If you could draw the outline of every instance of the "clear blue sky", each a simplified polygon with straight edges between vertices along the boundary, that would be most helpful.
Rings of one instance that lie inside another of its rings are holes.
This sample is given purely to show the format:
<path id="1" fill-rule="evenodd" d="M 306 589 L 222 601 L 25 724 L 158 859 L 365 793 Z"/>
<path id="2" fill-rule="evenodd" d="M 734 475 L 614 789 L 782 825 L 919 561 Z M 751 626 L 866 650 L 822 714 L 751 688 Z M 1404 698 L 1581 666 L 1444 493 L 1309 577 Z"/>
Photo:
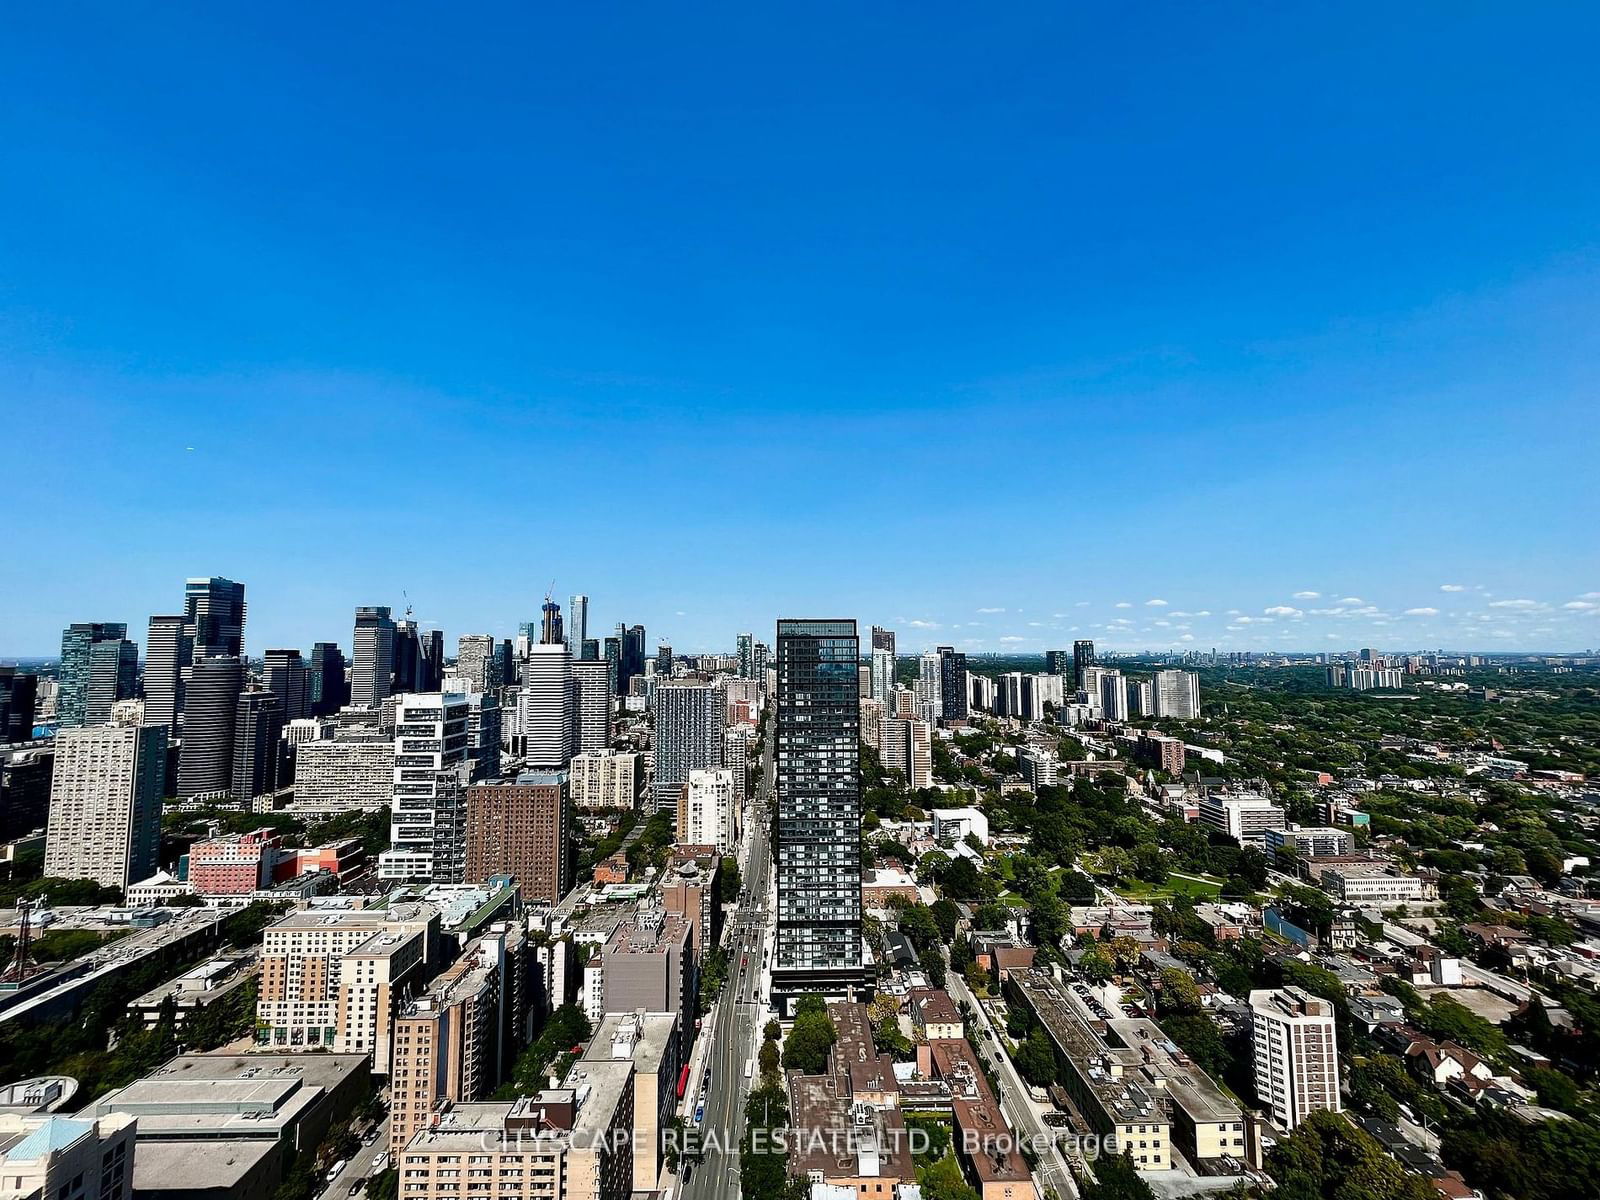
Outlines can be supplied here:
<path id="1" fill-rule="evenodd" d="M 1600 103 L 1593 82 L 1600 13 L 1592 4 L 1151 5 L 617 6 L 404 6 L 15 6 L 0 48 L 0 384 L 7 482 L 0 574 L 0 655 L 52 654 L 71 620 L 145 621 L 179 605 L 184 576 L 220 573 L 247 582 L 250 650 L 348 635 L 355 604 L 411 602 L 450 638 L 534 618 L 546 585 L 591 595 L 593 624 L 639 620 L 683 649 L 723 647 L 781 615 L 850 615 L 900 628 L 903 643 L 1038 650 L 1084 635 L 1119 646 L 1580 648 L 1599 644 Z"/>

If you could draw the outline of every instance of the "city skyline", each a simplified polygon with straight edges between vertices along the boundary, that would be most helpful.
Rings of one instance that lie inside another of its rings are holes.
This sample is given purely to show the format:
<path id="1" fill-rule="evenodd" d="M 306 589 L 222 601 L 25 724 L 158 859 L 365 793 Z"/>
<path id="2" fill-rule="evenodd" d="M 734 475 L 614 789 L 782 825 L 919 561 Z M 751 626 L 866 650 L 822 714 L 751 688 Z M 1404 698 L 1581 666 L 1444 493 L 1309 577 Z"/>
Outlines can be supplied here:
<path id="1" fill-rule="evenodd" d="M 1596 443 L 1600 169 L 1587 55 L 1600 13 L 1570 8 L 1560 20 L 1451 6 L 1386 15 L 1378 45 L 1362 20 L 1287 10 L 1236 20 L 1178 5 L 1154 14 L 1027 9 L 922 19 L 850 10 L 843 39 L 831 21 L 640 12 L 619 27 L 579 12 L 504 12 L 480 25 L 319 15 L 315 42 L 161 14 L 106 13 L 90 24 L 40 10 L 10 31 L 0 86 L 14 185 L 0 200 L 9 240 L 0 322 L 0 420 L 33 462 L 54 464 L 10 522 L 0 577 L 0 655 L 51 655 L 69 622 L 124 620 L 140 641 L 149 615 L 173 611 L 172 580 L 213 572 L 251 585 L 253 651 L 339 635 L 356 604 L 385 604 L 455 633 L 515 633 L 552 580 L 685 649 L 710 648 L 782 611 L 848 611 L 947 643 L 958 622 L 977 648 L 1048 647 L 1031 623 L 1089 600 L 1098 613 L 1052 632 L 1153 645 L 1159 625 L 1111 639 L 1119 602 L 1251 617 L 1230 639 L 1220 619 L 1172 634 L 1248 648 L 1377 640 L 1293 596 L 1359 597 L 1393 615 L 1396 641 L 1483 648 L 1578 649 L 1599 642 L 1575 604 L 1600 587 L 1600 496 L 1577 467 Z M 814 578 L 810 562 L 849 553 L 849 577 Z M 1469 609 L 1438 588 L 1480 584 L 1493 598 Z M 560 522 L 533 521 L 535 494 L 560 501 Z M 807 486 L 826 453 L 830 487 Z M 1015 625 L 978 612 L 1021 608 Z"/>
<path id="2" fill-rule="evenodd" d="M 1079 600 L 1032 610 L 997 603 L 954 613 L 902 605 L 900 610 L 924 615 L 857 619 L 897 631 L 902 658 L 950 644 L 965 653 L 1039 655 L 1085 637 L 1103 649 L 1128 652 L 1206 650 L 1341 651 L 1370 645 L 1388 651 L 1435 649 L 1489 653 L 1580 652 L 1600 645 L 1600 590 L 1541 600 L 1524 594 L 1500 595 L 1478 584 L 1445 583 L 1415 604 L 1375 602 L 1342 589 L 1299 588 L 1252 608 L 1185 607 L 1181 600 L 1158 596 L 1109 600 Z M 273 636 L 271 630 L 286 627 L 249 578 L 231 575 L 247 585 L 252 603 L 245 635 L 246 652 L 253 660 L 276 648 L 309 649 L 315 642 L 331 640 L 350 648 L 356 609 L 377 603 L 363 601 L 325 621 L 307 622 L 297 635 Z M 764 629 L 777 617 L 735 621 L 724 633 L 680 609 L 653 621 L 630 600 L 620 600 L 616 608 L 644 626 L 651 645 L 668 641 L 678 654 L 736 653 L 738 628 Z M 504 616 L 481 625 L 416 617 L 420 630 L 442 629 L 450 657 L 460 636 L 487 634 L 514 639 L 521 623 L 537 623 L 542 597 L 528 599 L 529 617 Z M 67 618 L 43 644 L 24 650 L 0 644 L 0 663 L 58 657 L 62 632 L 71 624 L 105 619 L 106 613 L 64 608 Z M 129 636 L 145 657 L 145 632 L 150 614 L 126 613 Z M 844 610 L 850 606 L 823 602 L 816 610 Z M 779 603 L 773 612 L 798 610 L 798 606 Z M 615 622 L 591 623 L 589 628 L 610 629 Z M 684 637 L 684 628 L 705 630 L 698 636 Z"/>

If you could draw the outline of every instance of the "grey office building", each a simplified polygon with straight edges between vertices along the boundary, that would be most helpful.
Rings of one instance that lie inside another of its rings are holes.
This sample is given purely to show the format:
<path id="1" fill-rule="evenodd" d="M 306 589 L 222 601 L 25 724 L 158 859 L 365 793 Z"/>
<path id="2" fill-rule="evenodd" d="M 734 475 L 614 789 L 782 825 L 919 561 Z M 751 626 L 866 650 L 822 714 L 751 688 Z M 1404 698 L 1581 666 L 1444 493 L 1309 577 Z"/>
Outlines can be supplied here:
<path id="1" fill-rule="evenodd" d="M 575 693 L 574 697 L 572 730 L 574 755 L 603 749 L 609 745 L 611 733 L 610 725 L 613 700 L 610 688 L 609 665 L 601 660 L 578 660 L 570 664 Z"/>
<path id="2" fill-rule="evenodd" d="M 586 595 L 576 594 L 570 597 L 565 634 L 566 643 L 570 654 L 575 661 L 584 658 L 583 646 L 587 636 L 587 623 L 589 599 Z"/>
<path id="3" fill-rule="evenodd" d="M 1064 650 L 1048 650 L 1045 654 L 1045 665 L 1046 673 L 1073 679 L 1076 687 L 1076 673 L 1074 665 L 1072 652 Z"/>
<path id="4" fill-rule="evenodd" d="M 878 627 L 874 625 L 871 629 L 871 650 L 886 650 L 893 656 L 896 652 L 896 636 L 894 631 Z"/>
<path id="5" fill-rule="evenodd" d="M 1085 668 L 1097 665 L 1094 642 L 1090 640 L 1076 640 L 1073 647 L 1074 683 L 1076 689 L 1081 689 L 1083 685 L 1083 677 Z"/>
<path id="6" fill-rule="evenodd" d="M 137 679 L 137 647 L 126 639 L 127 625 L 120 623 L 74 623 L 63 632 L 57 699 L 57 725 L 66 728 L 103 724 L 110 720 L 110 706 L 113 701 L 133 696 Z"/>
<path id="7" fill-rule="evenodd" d="M 498 693 L 505 680 L 495 638 L 488 634 L 470 634 L 459 636 L 456 673 L 467 682 L 469 692 L 479 694 L 490 692 Z"/>
<path id="8" fill-rule="evenodd" d="M 352 706 L 367 709 L 377 709 L 390 694 L 393 680 L 396 626 L 388 606 L 357 607 L 354 632 L 354 650 L 350 702 Z"/>
<path id="9" fill-rule="evenodd" d="M 777 624 L 776 762 L 778 915 L 773 981 L 774 1001 L 788 1012 L 796 996 L 809 992 L 865 999 L 870 984 L 863 960 L 858 678 L 859 642 L 855 620 L 782 620 Z"/>
<path id="10" fill-rule="evenodd" d="M 968 690 L 966 684 L 967 662 L 965 653 L 955 651 L 953 647 L 941 646 L 936 649 L 940 659 L 941 714 L 945 721 L 964 720 L 969 716 Z"/>
<path id="11" fill-rule="evenodd" d="M 235 800 L 246 801 L 275 792 L 279 786 L 284 718 L 276 696 L 271 691 L 255 690 L 242 693 L 237 700 L 231 779 L 231 792 Z"/>
<path id="12" fill-rule="evenodd" d="M 310 710 L 310 688 L 309 673 L 305 662 L 297 649 L 266 650 L 263 662 L 263 681 L 266 688 L 276 697 L 279 715 L 284 723 L 306 717 Z"/>
<path id="13" fill-rule="evenodd" d="M 346 677 L 346 662 L 341 649 L 336 643 L 320 642 L 314 644 L 308 666 L 308 702 L 310 716 L 323 716 L 335 713 L 349 702 L 349 692 Z"/>
<path id="14" fill-rule="evenodd" d="M 243 657 L 242 632 L 246 615 L 245 589 L 243 584 L 221 577 L 187 579 L 185 589 L 184 655 L 186 664 L 210 657 Z"/>
<path id="15" fill-rule="evenodd" d="M 234 739 L 240 694 L 243 689 L 244 675 L 242 660 L 233 656 L 200 659 L 193 664 L 186 691 L 184 735 L 179 763 L 177 793 L 180 798 L 231 794 L 234 758 Z"/>
<path id="16" fill-rule="evenodd" d="M 37 676 L 19 671 L 16 667 L 0 666 L 0 744 L 29 741 L 32 737 L 37 699 Z"/>

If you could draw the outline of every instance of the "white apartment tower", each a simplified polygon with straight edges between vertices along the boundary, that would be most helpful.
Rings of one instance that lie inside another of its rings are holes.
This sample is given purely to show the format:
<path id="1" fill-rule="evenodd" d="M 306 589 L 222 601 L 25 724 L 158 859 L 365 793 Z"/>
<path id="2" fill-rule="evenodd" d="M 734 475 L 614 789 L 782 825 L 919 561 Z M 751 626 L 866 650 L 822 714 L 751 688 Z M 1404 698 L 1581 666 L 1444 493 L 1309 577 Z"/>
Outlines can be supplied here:
<path id="1" fill-rule="evenodd" d="M 379 856 L 379 876 L 386 879 L 427 879 L 437 882 L 463 882 L 466 841 L 464 791 L 469 771 L 469 699 L 461 693 L 402 694 L 396 701 L 390 850 Z"/>
<path id="2" fill-rule="evenodd" d="M 572 759 L 573 677 L 571 656 L 562 643 L 530 644 L 524 666 L 524 677 L 520 702 L 520 722 L 528 768 L 535 770 L 565 770 Z"/>
<path id="3" fill-rule="evenodd" d="M 1152 683 L 1154 706 L 1154 716 L 1182 720 L 1197 720 L 1200 715 L 1199 679 L 1197 674 L 1179 670 L 1164 670 L 1156 673 Z"/>
<path id="4" fill-rule="evenodd" d="M 610 664 L 603 660 L 572 660 L 570 667 L 575 686 L 572 734 L 572 749 L 574 754 L 588 753 L 604 749 L 609 745 L 611 732 L 612 699 L 610 683 Z"/>
<path id="5" fill-rule="evenodd" d="M 738 806 L 735 795 L 732 773 L 728 769 L 691 770 L 680 795 L 677 814 L 677 837 L 680 844 L 716 846 L 720 854 L 733 854 L 738 841 Z"/>
<path id="6" fill-rule="evenodd" d="M 45 874 L 51 877 L 91 879 L 102 886 L 124 888 L 153 874 L 157 868 L 162 799 L 165 781 L 168 731 L 165 725 L 141 726 L 139 709 L 118 712 L 123 723 L 60 730 L 57 734 L 46 839 Z"/>
<path id="7" fill-rule="evenodd" d="M 1341 1111 L 1335 1019 L 1331 1003 L 1300 988 L 1290 987 L 1276 990 L 1257 990 L 1250 993 L 1256 1092 L 1261 1103 L 1270 1109 L 1278 1126 L 1290 1132 L 1312 1113 L 1320 1110 Z"/>

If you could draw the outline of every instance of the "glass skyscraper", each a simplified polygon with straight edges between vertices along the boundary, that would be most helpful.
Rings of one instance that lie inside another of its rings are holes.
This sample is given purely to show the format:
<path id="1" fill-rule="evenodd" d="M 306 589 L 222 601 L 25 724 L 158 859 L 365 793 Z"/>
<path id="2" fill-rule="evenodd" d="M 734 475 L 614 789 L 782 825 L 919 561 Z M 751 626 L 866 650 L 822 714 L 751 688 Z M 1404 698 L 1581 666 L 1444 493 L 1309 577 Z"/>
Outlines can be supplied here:
<path id="1" fill-rule="evenodd" d="M 858 667 L 860 646 L 855 620 L 779 620 L 777 624 L 776 746 L 778 919 L 773 981 L 774 999 L 788 1012 L 795 997 L 808 992 L 864 999 L 869 977 L 863 959 Z"/>

